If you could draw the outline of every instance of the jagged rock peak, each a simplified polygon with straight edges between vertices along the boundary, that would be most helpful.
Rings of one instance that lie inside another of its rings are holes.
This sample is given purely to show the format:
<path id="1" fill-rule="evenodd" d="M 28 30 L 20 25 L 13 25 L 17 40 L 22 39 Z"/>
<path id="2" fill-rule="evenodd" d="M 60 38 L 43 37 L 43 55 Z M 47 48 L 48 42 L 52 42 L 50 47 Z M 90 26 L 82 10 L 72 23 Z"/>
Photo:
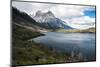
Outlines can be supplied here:
<path id="1" fill-rule="evenodd" d="M 43 12 L 39 10 L 37 11 L 35 16 L 50 16 L 55 17 L 53 13 L 51 11 Z"/>
<path id="2" fill-rule="evenodd" d="M 42 13 L 39 9 L 36 13 L 36 15 L 41 15 Z"/>

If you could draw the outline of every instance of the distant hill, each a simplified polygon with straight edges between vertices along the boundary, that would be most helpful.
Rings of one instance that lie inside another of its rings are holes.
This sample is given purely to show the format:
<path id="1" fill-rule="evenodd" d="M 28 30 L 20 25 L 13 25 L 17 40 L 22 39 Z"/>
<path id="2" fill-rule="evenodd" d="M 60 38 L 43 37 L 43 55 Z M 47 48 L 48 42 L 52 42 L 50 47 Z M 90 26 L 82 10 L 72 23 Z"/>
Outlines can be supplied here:
<path id="1" fill-rule="evenodd" d="M 96 32 L 96 28 L 93 27 L 86 30 L 90 31 L 88 32 Z"/>
<path id="2" fill-rule="evenodd" d="M 90 28 L 88 29 L 72 29 L 72 30 L 60 29 L 56 30 L 56 32 L 60 32 L 71 33 L 95 33 L 96 32 L 95 28 Z"/>

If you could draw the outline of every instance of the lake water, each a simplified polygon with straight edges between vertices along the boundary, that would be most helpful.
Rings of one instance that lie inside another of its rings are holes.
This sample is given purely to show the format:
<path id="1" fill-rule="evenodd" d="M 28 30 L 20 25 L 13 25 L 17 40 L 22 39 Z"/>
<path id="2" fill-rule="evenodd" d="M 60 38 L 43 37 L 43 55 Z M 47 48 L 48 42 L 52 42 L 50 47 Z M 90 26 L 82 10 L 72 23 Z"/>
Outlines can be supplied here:
<path id="1" fill-rule="evenodd" d="M 43 34 L 47 34 L 45 36 L 41 36 L 33 39 L 36 43 L 41 43 L 41 44 L 46 46 L 51 47 L 56 51 L 61 52 L 66 52 L 71 54 L 72 53 L 76 54 L 81 53 L 84 58 L 89 60 L 92 61 L 90 60 L 95 60 L 95 52 L 96 54 L 95 49 L 96 49 L 95 46 L 96 46 L 95 43 L 95 34 L 93 33 L 64 33 L 50 32 L 48 32 Z"/>

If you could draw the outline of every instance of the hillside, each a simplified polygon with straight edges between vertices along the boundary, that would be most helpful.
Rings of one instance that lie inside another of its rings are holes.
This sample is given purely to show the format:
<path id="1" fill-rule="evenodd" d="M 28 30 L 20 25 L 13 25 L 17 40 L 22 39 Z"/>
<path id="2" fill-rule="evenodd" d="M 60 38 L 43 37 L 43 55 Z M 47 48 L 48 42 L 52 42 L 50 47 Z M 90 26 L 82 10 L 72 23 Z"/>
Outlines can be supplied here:
<path id="1" fill-rule="evenodd" d="M 27 14 L 24 12 L 19 11 L 17 8 L 12 7 L 12 14 L 13 18 L 12 16 L 13 23 L 18 24 L 24 26 L 26 26 L 32 28 L 36 30 L 41 29 L 45 29 L 43 28 L 33 19 Z"/>

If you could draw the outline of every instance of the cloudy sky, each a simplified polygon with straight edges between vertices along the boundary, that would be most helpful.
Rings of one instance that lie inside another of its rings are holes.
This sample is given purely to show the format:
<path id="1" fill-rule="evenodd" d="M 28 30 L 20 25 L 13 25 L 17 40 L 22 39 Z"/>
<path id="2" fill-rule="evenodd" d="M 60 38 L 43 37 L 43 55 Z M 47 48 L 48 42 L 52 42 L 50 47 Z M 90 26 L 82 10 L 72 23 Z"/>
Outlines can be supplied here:
<path id="1" fill-rule="evenodd" d="M 62 20 L 66 22 L 66 24 L 74 28 L 81 29 L 86 29 L 91 27 L 95 27 L 95 15 L 96 11 L 94 6 L 84 6 L 74 5 L 70 5 L 56 4 L 52 4 L 40 3 L 36 3 L 30 2 L 32 3 L 28 2 L 12 2 L 12 5 L 21 11 L 23 11 L 29 14 L 29 15 L 32 14 L 34 16 L 37 11 L 40 10 L 43 12 L 52 11 L 52 12 L 56 17 L 61 19 Z"/>

